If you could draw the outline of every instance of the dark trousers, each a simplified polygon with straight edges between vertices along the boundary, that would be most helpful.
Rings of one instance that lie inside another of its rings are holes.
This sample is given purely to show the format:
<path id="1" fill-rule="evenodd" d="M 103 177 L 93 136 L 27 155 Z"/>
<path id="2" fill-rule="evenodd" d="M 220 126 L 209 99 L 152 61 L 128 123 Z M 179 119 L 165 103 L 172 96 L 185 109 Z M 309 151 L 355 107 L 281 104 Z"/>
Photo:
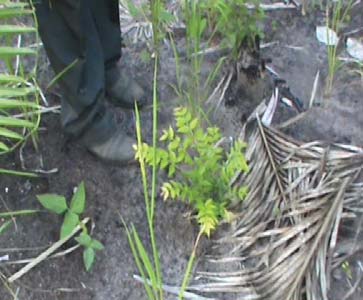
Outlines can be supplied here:
<path id="1" fill-rule="evenodd" d="M 115 130 L 115 122 L 109 111 L 105 108 L 104 97 L 105 84 L 107 71 L 114 68 L 121 55 L 121 36 L 119 20 L 118 0 L 37 0 L 35 5 L 40 35 L 52 67 L 56 74 L 63 73 L 58 82 L 61 88 L 62 96 L 62 110 L 61 119 L 65 132 L 73 138 L 81 138 L 88 145 L 106 140 Z"/>

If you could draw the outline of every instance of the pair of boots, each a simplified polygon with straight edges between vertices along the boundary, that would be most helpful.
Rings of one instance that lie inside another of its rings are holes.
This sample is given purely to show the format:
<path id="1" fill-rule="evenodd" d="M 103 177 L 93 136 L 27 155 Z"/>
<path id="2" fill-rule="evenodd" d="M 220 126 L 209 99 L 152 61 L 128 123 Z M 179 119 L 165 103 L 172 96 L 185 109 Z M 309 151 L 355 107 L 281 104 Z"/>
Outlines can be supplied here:
<path id="1" fill-rule="evenodd" d="M 113 74 L 108 74 L 109 80 L 106 77 L 106 98 L 116 106 L 128 109 L 133 109 L 136 101 L 139 108 L 146 104 L 146 97 L 143 90 L 139 84 L 127 75 L 125 71 L 115 67 Z M 99 158 L 105 161 L 121 163 L 121 164 L 131 162 L 134 158 L 134 152 L 133 145 L 136 144 L 136 139 L 129 137 L 121 128 L 105 141 L 99 144 L 85 145 L 88 150 Z"/>

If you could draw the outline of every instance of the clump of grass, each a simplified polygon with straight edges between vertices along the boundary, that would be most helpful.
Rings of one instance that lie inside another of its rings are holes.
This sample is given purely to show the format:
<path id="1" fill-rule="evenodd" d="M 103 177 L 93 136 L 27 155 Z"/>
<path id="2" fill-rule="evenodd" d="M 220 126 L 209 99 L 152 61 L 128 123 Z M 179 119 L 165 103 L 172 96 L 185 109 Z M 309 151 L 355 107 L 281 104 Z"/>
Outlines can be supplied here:
<path id="1" fill-rule="evenodd" d="M 146 168 L 144 161 L 139 159 L 143 185 L 147 220 L 152 251 L 152 256 L 150 257 L 139 236 L 135 227 L 133 225 L 130 229 L 126 227 L 126 231 L 128 238 L 129 244 L 139 271 L 144 281 L 144 285 L 147 295 L 150 300 L 163 300 L 161 264 L 156 239 L 154 227 L 157 178 L 156 168 L 152 168 L 151 191 L 149 194 L 149 185 Z M 158 105 L 158 98 L 157 94 L 158 88 L 157 81 L 158 77 L 159 49 L 162 32 L 162 23 L 160 15 L 164 8 L 162 0 L 150 0 L 150 9 L 152 18 L 153 30 L 153 37 L 155 53 L 153 84 L 153 148 L 156 150 L 158 125 L 158 115 L 157 111 Z M 140 116 L 136 105 L 135 104 L 136 118 L 137 145 L 141 145 L 142 143 Z M 151 286 L 147 283 L 150 279 Z"/>
<path id="2" fill-rule="evenodd" d="M 326 16 L 327 38 L 328 44 L 327 48 L 328 62 L 328 76 L 326 88 L 326 93 L 330 94 L 332 90 L 336 73 L 342 67 L 342 63 L 337 56 L 337 52 L 339 41 L 334 45 L 330 45 L 331 43 L 330 39 L 329 28 L 335 32 L 339 36 L 343 24 L 349 16 L 349 14 L 353 1 L 349 0 L 349 1 L 344 9 L 343 4 L 343 0 L 339 0 L 336 2 L 332 2 L 331 7 L 327 4 L 326 11 Z"/>

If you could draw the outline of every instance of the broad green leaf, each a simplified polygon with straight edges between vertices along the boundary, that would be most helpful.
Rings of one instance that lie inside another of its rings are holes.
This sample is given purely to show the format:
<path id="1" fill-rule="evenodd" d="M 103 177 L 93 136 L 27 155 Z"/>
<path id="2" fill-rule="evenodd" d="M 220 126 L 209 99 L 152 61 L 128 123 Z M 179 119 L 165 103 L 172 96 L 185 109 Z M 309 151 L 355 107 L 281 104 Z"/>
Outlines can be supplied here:
<path id="1" fill-rule="evenodd" d="M 36 92 L 36 89 L 34 88 L 8 88 L 0 87 L 0 97 L 24 97 Z"/>
<path id="2" fill-rule="evenodd" d="M 12 131 L 8 129 L 0 127 L 0 136 L 7 138 L 9 138 L 18 140 L 22 140 L 23 138 L 23 136 L 14 131 Z"/>
<path id="3" fill-rule="evenodd" d="M 36 196 L 37 198 L 43 206 L 45 208 L 52 212 L 57 213 L 55 214 L 60 214 L 64 213 L 67 209 L 67 206 L 65 197 L 55 194 L 44 194 L 42 195 L 38 195 Z"/>
<path id="4" fill-rule="evenodd" d="M 87 248 L 90 247 L 92 241 L 91 237 L 87 234 L 88 233 L 82 232 L 79 236 L 74 239 L 81 245 Z"/>
<path id="5" fill-rule="evenodd" d="M 4 143 L 0 141 L 0 151 L 9 151 L 10 150 L 8 146 Z"/>
<path id="6" fill-rule="evenodd" d="M 19 100 L 11 99 L 4 99 L 0 98 L 0 109 L 19 108 L 30 107 L 35 108 L 39 108 L 39 104 L 38 106 L 37 104 L 32 102 Z M 0 88 L 0 92 L 1 94 L 1 90 Z"/>
<path id="7" fill-rule="evenodd" d="M 92 240 L 90 246 L 92 248 L 96 250 L 103 250 L 104 248 L 103 244 L 97 240 L 93 239 Z"/>
<path id="8" fill-rule="evenodd" d="M 0 57 L 2 58 L 6 58 L 13 57 L 19 55 L 35 55 L 36 53 L 36 51 L 32 49 L 25 47 L 18 47 L 20 48 L 14 47 L 0 47 Z"/>
<path id="9" fill-rule="evenodd" d="M 8 25 L 0 25 L 0 35 L 7 34 L 21 34 L 34 32 L 37 30 L 33 27 L 24 26 L 14 25 L 10 25 L 6 24 Z"/>
<path id="10" fill-rule="evenodd" d="M 71 202 L 70 209 L 73 213 L 79 214 L 83 213 L 85 206 L 85 199 L 86 199 L 84 182 L 81 182 L 77 188 L 76 192 L 75 193 L 72 198 Z"/>
<path id="11" fill-rule="evenodd" d="M 21 119 L 10 117 L 8 117 L 0 116 L 0 126 L 20 127 L 32 128 L 35 127 L 35 124 L 29 121 Z"/>
<path id="12" fill-rule="evenodd" d="M 95 258 L 95 253 L 94 249 L 90 248 L 86 248 L 83 253 L 83 257 L 84 263 L 86 270 L 87 271 L 89 271 L 91 268 L 94 262 Z"/>
<path id="13" fill-rule="evenodd" d="M 79 223 L 79 216 L 76 214 L 70 211 L 68 211 L 65 215 L 65 216 L 61 229 L 60 239 L 62 239 L 66 237 L 71 234 L 74 229 Z"/>
<path id="14" fill-rule="evenodd" d="M 9 220 L 5 222 L 0 226 L 0 235 L 5 232 L 6 229 L 10 226 L 13 221 L 11 220 Z"/>

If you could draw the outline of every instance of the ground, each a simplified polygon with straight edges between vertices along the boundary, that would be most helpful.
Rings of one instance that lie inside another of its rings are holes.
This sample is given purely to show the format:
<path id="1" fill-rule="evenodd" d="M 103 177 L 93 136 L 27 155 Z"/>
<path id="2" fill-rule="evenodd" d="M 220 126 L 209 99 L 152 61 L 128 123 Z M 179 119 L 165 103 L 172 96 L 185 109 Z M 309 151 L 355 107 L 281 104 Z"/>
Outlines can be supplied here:
<path id="1" fill-rule="evenodd" d="M 87 191 L 87 208 L 84 215 L 92 218 L 94 236 L 105 245 L 105 250 L 98 253 L 94 268 L 88 274 L 84 269 L 80 250 L 64 256 L 44 261 L 10 287 L 19 292 L 18 299 L 36 300 L 69 299 L 91 300 L 116 299 L 146 299 L 142 285 L 132 278 L 137 272 L 121 220 L 121 215 L 127 224 L 133 223 L 140 232 L 142 240 L 147 240 L 148 236 L 140 174 L 137 165 L 124 167 L 102 163 L 76 143 L 67 144 L 61 130 L 58 114 L 44 115 L 39 133 L 39 148 L 36 152 L 29 141 L 22 152 L 26 166 L 30 169 L 42 167 L 47 170 L 58 168 L 57 172 L 34 179 L 11 177 L 0 175 L 0 210 L 41 209 L 34 195 L 51 192 L 70 196 L 75 186 L 83 180 Z M 339 142 L 363 147 L 363 80 L 350 72 L 353 66 L 346 66 L 338 71 L 333 90 L 329 97 L 324 96 L 324 79 L 327 73 L 326 48 L 315 39 L 315 27 L 323 18 L 317 14 L 311 13 L 304 17 L 295 10 L 283 10 L 267 13 L 264 43 L 273 43 L 262 50 L 262 56 L 272 58 L 271 67 L 287 80 L 292 92 L 302 100 L 306 109 L 308 105 L 316 72 L 320 69 L 321 77 L 318 95 L 314 105 L 300 121 L 285 129 L 286 133 L 302 141 L 324 140 L 328 143 Z M 164 202 L 158 198 L 157 206 L 156 231 L 165 281 L 168 285 L 179 285 L 197 232 L 197 225 L 187 217 L 188 207 L 178 203 Z M 31 258 L 57 240 L 61 220 L 53 214 L 42 212 L 37 215 L 18 218 L 10 230 L 0 237 L 0 256 L 10 254 L 11 260 Z M 166 126 L 170 120 L 171 107 L 177 104 L 170 84 L 174 77 L 174 64 L 172 49 L 165 46 L 162 53 L 160 80 L 160 127 Z M 221 106 L 214 117 L 226 135 L 237 136 L 249 99 L 237 98 L 232 106 Z M 143 83 L 147 91 L 151 92 L 152 64 L 141 59 L 144 43 L 128 46 L 124 52 L 123 65 L 131 70 Z M 331 300 L 340 300 L 349 289 L 345 274 L 334 272 Z M 343 29 L 347 32 L 363 26 L 362 2 L 354 8 L 349 28 Z M 1 167 L 20 169 L 19 151 L 0 159 Z M 143 127 L 146 140 L 150 140 L 151 116 L 150 107 L 146 107 L 142 114 Z M 296 114 L 288 108 L 280 106 L 275 121 L 275 125 Z M 19 269 L 20 265 L 0 266 L 1 271 L 7 276 Z M 51 105 L 59 104 L 58 90 L 49 92 L 47 96 Z M 0 300 L 14 299 L 2 284 L 0 290 Z M 115 108 L 120 120 L 134 120 L 131 112 L 126 114 Z M 351 260 L 352 267 L 363 260 L 363 252 L 358 252 Z M 52 75 L 47 71 L 48 64 L 43 65 L 42 80 L 49 81 Z M 363 291 L 359 287 L 349 299 L 362 299 Z M 207 242 L 200 247 L 199 257 L 210 250 Z M 128 121 L 125 126 L 130 133 L 134 131 L 133 121 Z M 341 236 L 341 244 L 348 243 L 348 237 Z M 339 55 L 347 55 L 342 48 Z M 74 245 L 70 242 L 63 249 Z M 176 299 L 171 294 L 168 299 Z"/>

